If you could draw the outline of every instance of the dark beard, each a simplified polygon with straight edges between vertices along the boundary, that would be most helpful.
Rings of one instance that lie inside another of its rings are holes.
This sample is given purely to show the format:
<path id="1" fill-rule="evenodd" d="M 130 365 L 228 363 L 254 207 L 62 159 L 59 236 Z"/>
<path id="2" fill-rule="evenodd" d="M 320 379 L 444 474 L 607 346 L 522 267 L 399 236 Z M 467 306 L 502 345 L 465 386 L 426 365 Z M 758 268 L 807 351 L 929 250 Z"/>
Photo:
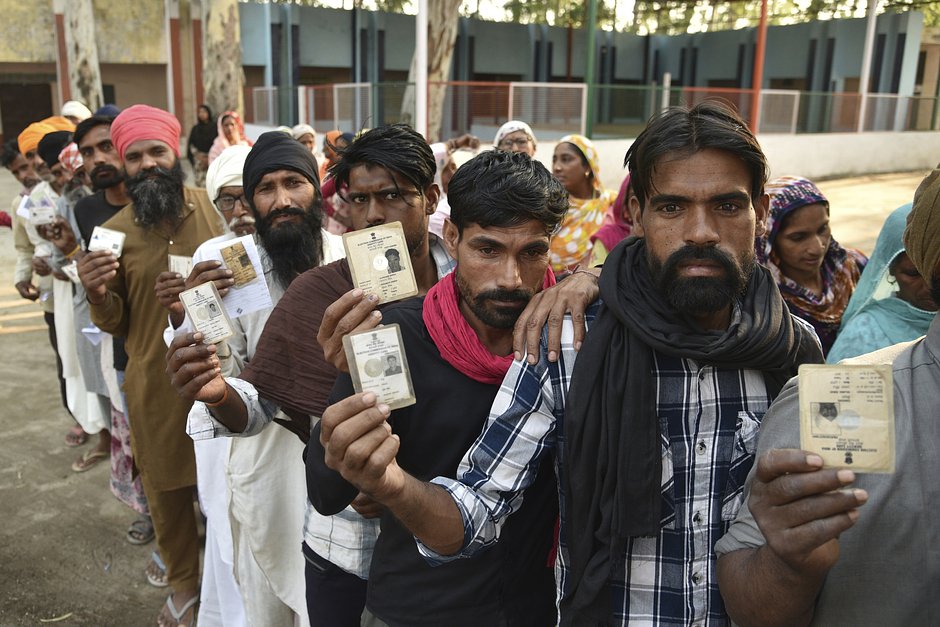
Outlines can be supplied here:
<path id="1" fill-rule="evenodd" d="M 263 219 L 256 215 L 256 227 L 258 236 L 270 260 L 272 274 L 277 282 L 286 289 L 295 278 L 304 272 L 319 265 L 322 260 L 322 233 L 321 229 L 322 217 L 318 200 L 305 211 L 297 207 L 273 210 Z M 302 223 L 284 222 L 276 226 L 272 226 L 273 220 L 282 215 L 302 215 Z"/>
<path id="2" fill-rule="evenodd" d="M 716 312 L 731 304 L 737 298 L 744 294 L 755 264 L 753 255 L 748 255 L 740 260 L 740 266 L 726 253 L 714 246 L 703 246 L 686 245 L 669 256 L 665 263 L 661 263 L 652 257 L 647 247 L 647 257 L 653 282 L 664 295 L 671 306 L 679 312 L 687 312 L 693 314 L 707 314 Z M 679 265 L 690 260 L 706 260 L 713 261 L 721 265 L 725 272 L 724 277 L 702 277 L 680 278 L 678 274 Z"/>
<path id="3" fill-rule="evenodd" d="M 89 174 L 94 191 L 98 191 L 111 188 L 118 185 L 124 181 L 124 177 L 122 172 L 114 166 L 107 164 L 102 164 L 95 167 Z"/>
<path id="4" fill-rule="evenodd" d="M 179 223 L 182 216 L 183 198 L 183 173 L 178 159 L 172 169 L 168 170 L 156 166 L 148 170 L 142 170 L 135 175 L 126 179 L 127 193 L 133 201 L 136 221 L 139 226 L 148 229 L 167 221 L 175 225 Z"/>
<path id="5" fill-rule="evenodd" d="M 940 305 L 940 276 L 933 276 L 930 281 L 931 290 L 930 288 L 931 297 L 934 303 Z"/>
<path id="6" fill-rule="evenodd" d="M 473 294 L 468 283 L 462 278 L 459 266 L 455 270 L 457 284 L 462 298 L 476 317 L 487 326 L 498 329 L 509 329 L 513 328 L 518 318 L 534 294 L 526 289 L 511 290 L 495 289 Z M 504 301 L 517 301 L 517 307 L 498 307 L 488 303 L 489 299 Z"/>

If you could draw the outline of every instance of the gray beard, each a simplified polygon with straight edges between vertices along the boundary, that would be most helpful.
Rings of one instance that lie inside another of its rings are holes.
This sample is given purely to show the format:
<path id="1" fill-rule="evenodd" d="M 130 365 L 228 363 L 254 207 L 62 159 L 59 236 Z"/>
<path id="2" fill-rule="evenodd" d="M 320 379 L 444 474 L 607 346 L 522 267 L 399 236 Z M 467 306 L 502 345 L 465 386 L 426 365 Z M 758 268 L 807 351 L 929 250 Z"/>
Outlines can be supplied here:
<path id="1" fill-rule="evenodd" d="M 126 180 L 127 193 L 133 201 L 136 221 L 139 226 L 149 229 L 166 221 L 176 224 L 182 219 L 183 196 L 183 173 L 178 159 L 173 168 L 169 170 L 157 167 L 147 171 L 142 171 Z M 154 179 L 149 176 L 154 173 L 158 174 Z"/>

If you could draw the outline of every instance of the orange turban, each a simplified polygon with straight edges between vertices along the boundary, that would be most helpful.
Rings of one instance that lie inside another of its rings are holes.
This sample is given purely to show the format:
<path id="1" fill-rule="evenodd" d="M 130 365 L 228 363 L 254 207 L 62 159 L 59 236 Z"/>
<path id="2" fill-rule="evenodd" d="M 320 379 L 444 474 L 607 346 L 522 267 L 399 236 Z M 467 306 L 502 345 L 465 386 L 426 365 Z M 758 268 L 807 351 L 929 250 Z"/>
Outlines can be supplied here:
<path id="1" fill-rule="evenodd" d="M 26 155 L 27 153 L 36 151 L 39 142 L 46 134 L 57 131 L 65 131 L 74 132 L 76 126 L 65 118 L 61 116 L 53 116 L 40 121 L 32 123 L 23 130 L 18 137 L 18 147 L 21 154 Z"/>
<path id="2" fill-rule="evenodd" d="M 181 156 L 179 142 L 181 131 L 180 123 L 174 115 L 166 111 L 146 105 L 134 105 L 122 111 L 114 120 L 110 129 L 111 139 L 122 160 L 127 149 L 133 143 L 143 140 L 156 140 L 164 142 L 173 150 L 177 157 Z"/>

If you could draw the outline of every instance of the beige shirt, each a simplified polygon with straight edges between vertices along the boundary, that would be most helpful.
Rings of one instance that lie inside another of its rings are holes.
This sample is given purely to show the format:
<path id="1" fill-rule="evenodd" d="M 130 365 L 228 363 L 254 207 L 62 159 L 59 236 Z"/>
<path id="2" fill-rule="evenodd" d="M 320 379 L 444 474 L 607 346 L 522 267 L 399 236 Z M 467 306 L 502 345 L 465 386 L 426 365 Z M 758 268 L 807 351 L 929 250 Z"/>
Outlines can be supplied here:
<path id="1" fill-rule="evenodd" d="M 92 321 L 105 332 L 124 337 L 128 361 L 124 388 L 131 431 L 131 441 L 136 464 L 154 490 L 168 490 L 195 485 L 195 465 L 192 441 L 185 432 L 186 419 L 191 403 L 180 399 L 165 374 L 165 346 L 163 336 L 167 313 L 155 296 L 154 287 L 157 276 L 168 269 L 168 254 L 192 256 L 199 244 L 222 233 L 221 221 L 203 189 L 184 188 L 185 202 L 182 222 L 172 234 L 158 229 L 145 229 L 136 225 L 133 204 L 128 205 L 103 225 L 108 228 L 124 232 L 126 237 L 117 275 L 109 284 L 103 304 L 90 306 Z"/>

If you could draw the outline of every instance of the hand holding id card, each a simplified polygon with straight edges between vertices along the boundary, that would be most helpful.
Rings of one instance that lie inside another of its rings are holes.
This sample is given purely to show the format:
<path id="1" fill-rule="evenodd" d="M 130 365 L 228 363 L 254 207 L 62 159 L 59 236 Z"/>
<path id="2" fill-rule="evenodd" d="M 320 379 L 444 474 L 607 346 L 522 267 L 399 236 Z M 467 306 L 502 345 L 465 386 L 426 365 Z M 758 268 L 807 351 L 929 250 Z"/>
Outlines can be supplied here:
<path id="1" fill-rule="evenodd" d="M 343 343 L 353 384 L 357 393 L 369 391 L 375 393 L 379 401 L 385 403 L 393 410 L 412 405 L 416 402 L 399 326 L 398 324 L 390 324 L 378 328 L 359 333 L 343 336 Z"/>
<path id="2" fill-rule="evenodd" d="M 118 259 L 121 255 L 126 235 L 122 232 L 106 228 L 97 225 L 93 230 L 88 246 L 88 251 L 92 252 L 100 250 L 109 250 Z"/>
<path id="3" fill-rule="evenodd" d="M 353 283 L 365 292 L 377 295 L 384 304 L 417 295 L 418 289 L 405 236 L 400 221 L 346 233 L 342 236 Z"/>
<path id="4" fill-rule="evenodd" d="M 895 421 L 893 403 L 892 367 L 888 365 L 808 365 L 799 367 L 800 440 L 802 449 L 819 454 L 827 467 L 846 468 L 860 472 L 877 473 L 893 473 L 895 469 Z"/>

